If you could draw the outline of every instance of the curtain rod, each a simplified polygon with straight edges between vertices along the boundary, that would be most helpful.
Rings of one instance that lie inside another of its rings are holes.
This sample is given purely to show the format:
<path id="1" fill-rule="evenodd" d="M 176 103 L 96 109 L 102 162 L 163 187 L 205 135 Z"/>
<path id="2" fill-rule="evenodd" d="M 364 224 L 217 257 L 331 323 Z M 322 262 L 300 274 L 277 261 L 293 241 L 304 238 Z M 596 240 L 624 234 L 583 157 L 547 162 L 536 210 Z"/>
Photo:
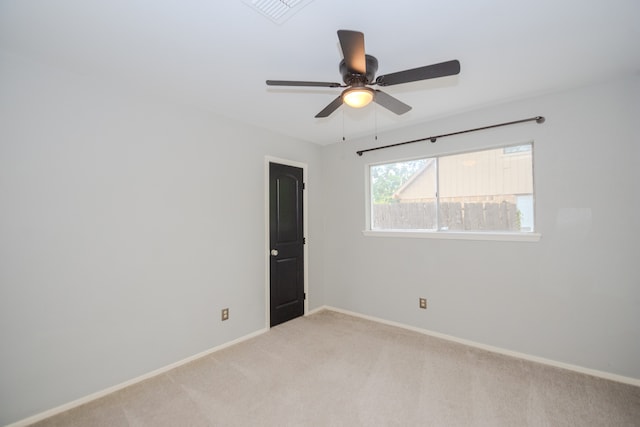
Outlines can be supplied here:
<path id="1" fill-rule="evenodd" d="M 497 124 L 466 130 L 423 138 L 382 146 L 357 151 L 358 156 L 362 156 L 366 152 L 379 150 L 408 144 L 430 140 L 431 143 L 435 143 L 437 139 L 450 136 L 472 132 L 494 128 L 522 123 L 531 121 L 535 121 L 539 124 L 545 123 L 545 118 L 542 116 L 538 116 L 530 118 L 498 124 Z"/>

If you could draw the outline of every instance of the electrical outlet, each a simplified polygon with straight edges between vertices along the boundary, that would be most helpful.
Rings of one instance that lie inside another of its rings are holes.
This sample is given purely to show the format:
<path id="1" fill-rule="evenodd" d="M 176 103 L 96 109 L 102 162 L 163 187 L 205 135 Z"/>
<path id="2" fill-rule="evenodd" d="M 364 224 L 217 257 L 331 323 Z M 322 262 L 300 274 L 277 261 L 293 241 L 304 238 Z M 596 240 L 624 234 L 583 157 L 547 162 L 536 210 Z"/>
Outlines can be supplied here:
<path id="1" fill-rule="evenodd" d="M 419 307 L 422 309 L 427 309 L 427 299 L 425 298 L 419 298 Z"/>
<path id="2" fill-rule="evenodd" d="M 229 308 L 223 308 L 221 314 L 221 320 L 224 321 L 228 320 L 229 318 Z"/>

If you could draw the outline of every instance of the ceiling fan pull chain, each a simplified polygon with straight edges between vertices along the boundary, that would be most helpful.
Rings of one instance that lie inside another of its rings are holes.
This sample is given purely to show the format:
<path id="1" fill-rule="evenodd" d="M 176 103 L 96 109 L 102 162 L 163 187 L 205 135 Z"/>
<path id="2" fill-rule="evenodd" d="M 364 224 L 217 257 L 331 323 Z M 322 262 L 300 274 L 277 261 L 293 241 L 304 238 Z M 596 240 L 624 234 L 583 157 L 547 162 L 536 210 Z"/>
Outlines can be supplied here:
<path id="1" fill-rule="evenodd" d="M 378 138 L 377 115 L 377 109 L 378 111 L 377 105 L 374 105 L 374 140 L 376 140 L 376 142 Z"/>

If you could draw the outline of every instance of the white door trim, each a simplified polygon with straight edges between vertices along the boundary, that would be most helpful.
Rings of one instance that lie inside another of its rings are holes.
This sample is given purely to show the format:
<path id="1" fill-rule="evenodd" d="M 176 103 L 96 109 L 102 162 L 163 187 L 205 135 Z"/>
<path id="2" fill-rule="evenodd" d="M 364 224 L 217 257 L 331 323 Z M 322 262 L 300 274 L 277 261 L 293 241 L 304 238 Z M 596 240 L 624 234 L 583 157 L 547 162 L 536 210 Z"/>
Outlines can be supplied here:
<path id="1" fill-rule="evenodd" d="M 270 329 L 270 238 L 269 231 L 270 227 L 269 218 L 269 163 L 276 163 L 301 168 L 303 171 L 303 181 L 306 187 L 303 198 L 303 233 L 305 238 L 308 238 L 308 184 L 308 165 L 305 163 L 269 156 L 265 156 L 264 169 L 265 199 L 265 240 L 264 249 L 265 271 L 265 328 Z M 304 302 L 304 313 L 308 313 L 308 303 L 309 299 L 308 284 L 308 244 L 305 244 L 303 249 L 304 275 L 304 292 L 307 297 Z"/>

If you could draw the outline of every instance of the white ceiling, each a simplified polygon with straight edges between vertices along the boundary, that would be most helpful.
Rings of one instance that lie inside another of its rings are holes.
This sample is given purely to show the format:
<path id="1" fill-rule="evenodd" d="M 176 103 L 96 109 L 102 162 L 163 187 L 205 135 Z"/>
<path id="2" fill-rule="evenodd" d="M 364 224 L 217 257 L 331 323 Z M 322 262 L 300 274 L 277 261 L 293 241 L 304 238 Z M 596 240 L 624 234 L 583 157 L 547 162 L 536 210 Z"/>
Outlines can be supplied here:
<path id="1" fill-rule="evenodd" d="M 232 119 L 316 143 L 327 144 L 372 133 L 376 128 L 379 132 L 486 105 L 640 73 L 640 0 L 497 0 L 423 1 L 395 0 L 391 2 L 328 0 L 314 0 L 282 25 L 275 24 L 239 0 L 0 0 L 0 49 L 116 85 L 181 104 L 196 105 Z M 340 88 L 267 88 L 265 79 L 328 81 L 342 82 L 337 66 L 342 57 L 336 33 L 339 28 L 365 32 L 365 50 L 379 59 L 378 75 L 455 59 L 461 61 L 461 73 L 457 76 L 383 88 L 414 109 L 399 117 L 374 104 L 357 111 L 344 106 L 324 120 L 313 117 L 340 93 Z"/>

